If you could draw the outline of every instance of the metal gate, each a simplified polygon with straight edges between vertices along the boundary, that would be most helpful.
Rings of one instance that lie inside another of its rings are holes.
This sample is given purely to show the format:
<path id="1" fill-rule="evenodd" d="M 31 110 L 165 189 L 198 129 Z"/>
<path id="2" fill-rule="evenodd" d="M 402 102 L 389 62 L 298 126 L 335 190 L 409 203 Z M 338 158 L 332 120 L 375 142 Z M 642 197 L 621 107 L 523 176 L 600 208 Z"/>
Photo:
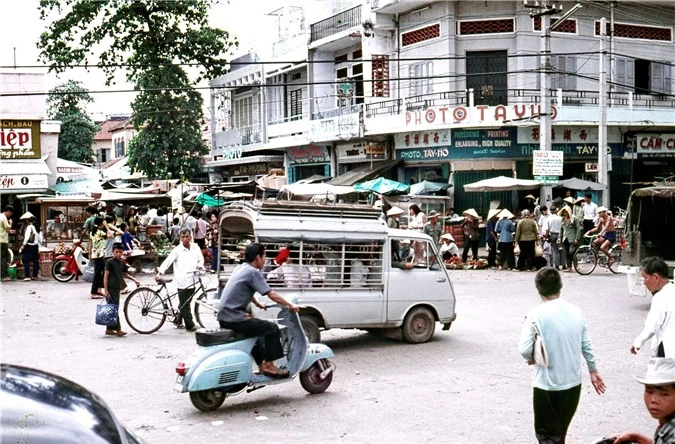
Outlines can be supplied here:
<path id="1" fill-rule="evenodd" d="M 489 208 L 490 202 L 495 199 L 500 201 L 500 208 L 506 208 L 515 213 L 516 207 L 518 204 L 518 196 L 516 191 L 471 192 L 464 192 L 464 185 L 476 182 L 485 179 L 501 176 L 511 177 L 514 173 L 510 170 L 485 170 L 481 171 L 458 171 L 453 173 L 454 181 L 454 196 L 455 208 L 458 214 L 470 208 L 474 208 L 485 221 Z"/>

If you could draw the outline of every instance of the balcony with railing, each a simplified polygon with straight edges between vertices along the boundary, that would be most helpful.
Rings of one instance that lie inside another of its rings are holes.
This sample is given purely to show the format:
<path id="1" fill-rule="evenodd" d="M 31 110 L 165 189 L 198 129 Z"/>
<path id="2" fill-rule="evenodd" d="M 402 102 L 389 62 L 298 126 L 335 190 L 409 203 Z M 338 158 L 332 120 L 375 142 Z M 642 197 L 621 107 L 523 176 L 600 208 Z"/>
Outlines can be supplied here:
<path id="1" fill-rule="evenodd" d="M 244 145 L 252 145 L 262 143 L 262 127 L 259 125 L 251 125 L 227 130 L 216 133 L 216 146 L 221 148 L 223 147 Z"/>
<path id="2" fill-rule="evenodd" d="M 425 109 L 432 107 L 447 107 L 466 106 L 469 102 L 469 93 L 464 90 L 417 95 L 402 99 L 394 99 L 369 103 L 365 105 L 365 118 L 396 115 L 409 111 Z M 636 109 L 640 108 L 653 110 L 662 109 L 671 111 L 675 109 L 675 96 L 671 95 L 651 94 L 633 94 L 626 92 L 610 92 L 608 96 L 607 104 L 608 108 L 624 109 Z M 571 107 L 577 107 L 589 109 L 598 106 L 599 100 L 599 92 L 584 90 L 551 90 L 549 94 L 553 105 Z M 535 105 L 541 103 L 541 94 L 539 89 L 511 89 L 500 92 L 507 98 L 507 102 L 501 105 L 528 104 Z M 496 105 L 491 103 L 483 103 L 480 97 L 474 96 L 474 105 Z"/>
<path id="3" fill-rule="evenodd" d="M 341 12 L 330 17 L 310 25 L 311 33 L 310 43 L 330 36 L 353 27 L 361 25 L 361 5 L 357 6 Z"/>

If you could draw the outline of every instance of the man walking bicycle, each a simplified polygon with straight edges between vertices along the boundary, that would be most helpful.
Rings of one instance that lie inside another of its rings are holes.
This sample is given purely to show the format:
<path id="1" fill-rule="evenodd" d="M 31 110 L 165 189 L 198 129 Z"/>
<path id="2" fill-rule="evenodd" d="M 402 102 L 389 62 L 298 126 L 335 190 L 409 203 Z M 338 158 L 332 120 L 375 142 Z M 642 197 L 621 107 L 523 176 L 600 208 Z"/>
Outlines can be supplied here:
<path id="1" fill-rule="evenodd" d="M 203 256 L 200 249 L 196 244 L 192 242 L 192 231 L 184 227 L 180 232 L 180 244 L 176 246 L 162 263 L 158 269 L 156 279 L 158 279 L 165 273 L 169 266 L 173 265 L 174 278 L 178 291 L 180 312 L 181 316 L 176 322 L 180 327 L 182 318 L 187 331 L 196 331 L 197 329 L 192 317 L 191 307 L 189 301 L 193 295 L 195 290 L 196 279 L 195 272 L 199 271 L 204 269 L 204 263 Z"/>

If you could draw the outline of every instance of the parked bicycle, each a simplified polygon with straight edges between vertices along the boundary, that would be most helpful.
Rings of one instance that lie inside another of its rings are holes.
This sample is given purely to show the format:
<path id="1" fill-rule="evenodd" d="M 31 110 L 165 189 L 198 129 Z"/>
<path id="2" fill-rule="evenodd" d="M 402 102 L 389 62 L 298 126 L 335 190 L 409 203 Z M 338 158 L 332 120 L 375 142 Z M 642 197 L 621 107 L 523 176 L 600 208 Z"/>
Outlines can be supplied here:
<path id="1" fill-rule="evenodd" d="M 153 333 L 163 326 L 167 318 L 177 325 L 181 325 L 180 310 L 183 306 L 177 303 L 178 292 L 170 293 L 166 285 L 173 279 L 161 277 L 157 281 L 160 287 L 156 289 L 149 287 L 139 287 L 129 294 L 124 305 L 124 313 L 127 324 L 135 331 L 142 334 L 148 334 Z M 202 280 L 203 272 L 195 272 L 197 281 L 194 285 L 195 291 L 192 296 L 184 304 L 193 304 L 193 314 L 196 321 L 202 328 L 220 328 L 216 318 L 218 306 L 217 288 L 206 288 Z"/>
<path id="2" fill-rule="evenodd" d="M 573 259 L 573 265 L 576 272 L 582 275 L 587 275 L 592 273 L 597 266 L 607 268 L 614 274 L 618 273 L 618 267 L 621 261 L 622 247 L 620 243 L 614 243 L 609 249 L 610 257 L 613 259 L 610 261 L 605 253 L 597 249 L 593 243 L 599 236 L 597 233 L 589 236 L 584 235 L 588 244 L 580 247 L 576 250 Z"/>

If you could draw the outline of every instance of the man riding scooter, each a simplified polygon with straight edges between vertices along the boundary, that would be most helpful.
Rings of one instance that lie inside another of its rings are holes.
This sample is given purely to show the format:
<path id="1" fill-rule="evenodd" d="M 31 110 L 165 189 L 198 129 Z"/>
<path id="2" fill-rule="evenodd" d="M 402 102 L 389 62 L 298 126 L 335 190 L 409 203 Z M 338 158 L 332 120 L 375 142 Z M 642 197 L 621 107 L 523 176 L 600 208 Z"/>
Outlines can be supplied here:
<path id="1" fill-rule="evenodd" d="M 221 327 L 235 331 L 249 337 L 257 337 L 256 345 L 251 353 L 259 368 L 259 372 L 268 376 L 279 378 L 288 377 L 289 373 L 287 369 L 277 367 L 273 362 L 285 356 L 281 345 L 279 327 L 274 323 L 260 319 L 246 317 L 247 306 L 251 303 L 264 310 L 266 305 L 258 302 L 254 295 L 257 292 L 268 297 L 273 301 L 283 306 L 287 306 L 291 312 L 299 312 L 299 307 L 287 301 L 280 295 L 271 289 L 265 280 L 261 272 L 265 263 L 265 247 L 259 243 L 251 243 L 245 249 L 245 262 L 236 268 L 227 282 L 220 299 L 217 318 Z"/>

